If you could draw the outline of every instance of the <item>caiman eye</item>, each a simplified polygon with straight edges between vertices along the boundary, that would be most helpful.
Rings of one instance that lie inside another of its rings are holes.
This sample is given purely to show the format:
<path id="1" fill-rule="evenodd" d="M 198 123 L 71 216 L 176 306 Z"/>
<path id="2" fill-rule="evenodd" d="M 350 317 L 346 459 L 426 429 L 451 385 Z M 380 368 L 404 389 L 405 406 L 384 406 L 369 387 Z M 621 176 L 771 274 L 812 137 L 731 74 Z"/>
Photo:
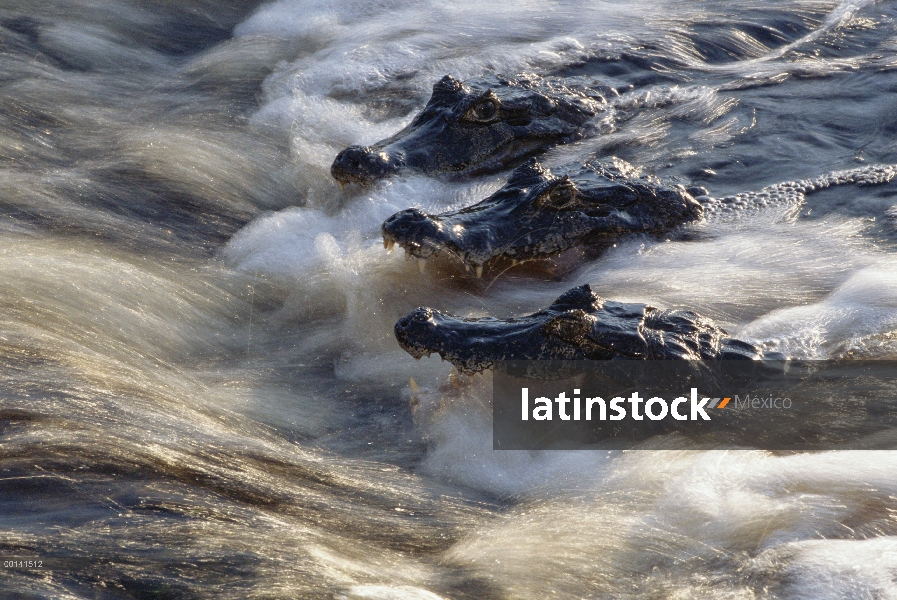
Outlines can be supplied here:
<path id="1" fill-rule="evenodd" d="M 569 343 L 580 344 L 588 343 L 586 337 L 590 332 L 593 324 L 594 318 L 589 315 L 583 309 L 576 309 L 554 317 L 542 326 L 541 330 L 543 334 L 556 337 Z"/>
<path id="2" fill-rule="evenodd" d="M 553 187 L 538 198 L 538 203 L 542 206 L 559 210 L 572 209 L 578 206 L 577 197 L 577 191 L 575 185 L 566 178 L 562 183 Z"/>
<path id="3" fill-rule="evenodd" d="M 493 99 L 485 99 L 470 108 L 464 116 L 464 120 L 482 123 L 490 122 L 495 119 L 498 114 L 499 106 L 497 101 Z"/>

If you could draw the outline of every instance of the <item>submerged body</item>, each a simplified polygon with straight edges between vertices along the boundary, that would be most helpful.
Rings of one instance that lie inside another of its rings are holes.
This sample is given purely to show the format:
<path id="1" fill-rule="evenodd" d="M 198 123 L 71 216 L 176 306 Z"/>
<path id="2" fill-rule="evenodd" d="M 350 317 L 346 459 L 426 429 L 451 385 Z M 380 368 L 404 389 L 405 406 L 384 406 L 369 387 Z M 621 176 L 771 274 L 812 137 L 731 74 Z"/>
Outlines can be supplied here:
<path id="1" fill-rule="evenodd" d="M 569 290 L 548 307 L 528 316 L 507 319 L 483 318 L 460 318 L 422 307 L 399 320 L 395 327 L 396 338 L 403 349 L 416 358 L 436 352 L 463 373 L 472 374 L 491 368 L 497 360 L 521 360 L 586 359 L 591 360 L 630 359 L 758 359 L 763 357 L 763 350 L 754 343 L 733 339 L 711 320 L 690 311 L 658 309 L 644 304 L 616 302 L 602 299 L 586 284 Z"/>
<path id="2" fill-rule="evenodd" d="M 628 234 L 663 234 L 681 225 L 711 217 L 763 208 L 773 204 L 799 205 L 807 194 L 833 186 L 846 184 L 873 185 L 890 182 L 897 172 L 894 165 L 872 166 L 836 172 L 814 179 L 774 184 L 760 190 L 717 199 L 709 197 L 703 188 L 686 188 L 679 184 L 665 183 L 622 160 L 614 158 L 561 167 L 562 175 L 555 175 L 534 161 L 519 167 L 505 186 L 480 203 L 458 210 L 430 216 L 415 208 L 398 212 L 383 223 L 382 234 L 387 248 L 399 243 L 409 256 L 422 260 L 441 254 L 454 256 L 481 275 L 485 262 L 498 258 L 518 261 L 551 257 L 575 247 L 587 247 L 599 251 Z"/>
<path id="3" fill-rule="evenodd" d="M 556 145 L 588 135 L 587 123 L 607 107 L 607 96 L 617 95 L 614 89 L 598 83 L 523 75 L 515 78 L 489 76 L 461 82 L 447 75 L 434 85 L 432 96 L 425 107 L 405 129 L 370 146 L 350 146 L 339 153 L 331 168 L 331 173 L 341 184 L 354 183 L 365 185 L 402 172 L 415 172 L 430 175 L 461 172 L 472 174 L 495 172 L 514 167 L 526 158 Z"/>

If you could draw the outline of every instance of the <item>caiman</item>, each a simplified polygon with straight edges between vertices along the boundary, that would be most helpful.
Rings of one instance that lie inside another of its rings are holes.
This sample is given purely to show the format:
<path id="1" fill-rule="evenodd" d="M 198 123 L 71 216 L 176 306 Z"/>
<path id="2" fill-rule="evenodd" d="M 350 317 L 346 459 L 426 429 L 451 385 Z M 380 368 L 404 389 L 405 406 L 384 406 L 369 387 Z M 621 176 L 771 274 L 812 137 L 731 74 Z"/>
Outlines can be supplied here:
<path id="1" fill-rule="evenodd" d="M 473 374 L 492 368 L 497 360 L 549 360 L 674 359 L 703 360 L 764 358 L 764 350 L 756 343 L 732 338 L 710 319 L 686 310 L 665 310 L 638 303 L 623 303 L 603 299 L 593 292 L 588 284 L 567 291 L 549 307 L 527 316 L 503 319 L 489 317 L 459 318 L 422 306 L 399 320 L 395 326 L 395 335 L 400 346 L 415 358 L 437 353 L 464 374 Z"/>
<path id="2" fill-rule="evenodd" d="M 499 258 L 520 261 L 552 257 L 574 247 L 599 251 L 632 234 L 661 235 L 683 224 L 781 205 L 799 206 L 808 194 L 834 186 L 847 184 L 874 185 L 890 182 L 897 173 L 896 165 L 877 165 L 830 173 L 817 178 L 769 185 L 760 190 L 717 199 L 710 197 L 704 188 L 665 182 L 618 158 L 565 165 L 556 175 L 533 160 L 519 167 L 501 189 L 479 203 L 457 210 L 431 215 L 414 208 L 400 211 L 382 224 L 383 244 L 390 250 L 396 243 L 405 249 L 407 257 L 422 261 L 439 254 L 455 257 L 480 276 L 487 261 Z"/>
<path id="3" fill-rule="evenodd" d="M 591 80 L 524 75 L 510 78 L 495 74 L 462 82 L 447 75 L 434 85 L 431 98 L 421 112 L 401 131 L 370 146 L 350 146 L 339 153 L 331 167 L 332 176 L 342 184 L 354 183 L 366 185 L 398 173 L 417 173 L 431 175 L 450 173 L 477 175 L 513 168 L 526 159 L 555 145 L 588 136 L 592 130 L 588 122 L 608 108 L 608 98 L 618 96 L 613 88 Z"/>

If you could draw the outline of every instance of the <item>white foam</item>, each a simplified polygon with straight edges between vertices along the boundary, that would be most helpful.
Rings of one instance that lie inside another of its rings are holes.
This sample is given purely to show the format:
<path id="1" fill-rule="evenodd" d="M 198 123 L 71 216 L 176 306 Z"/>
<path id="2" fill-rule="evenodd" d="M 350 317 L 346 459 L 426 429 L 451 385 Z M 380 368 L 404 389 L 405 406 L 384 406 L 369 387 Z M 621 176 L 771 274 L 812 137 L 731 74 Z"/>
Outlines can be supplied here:
<path id="1" fill-rule="evenodd" d="M 766 588 L 784 587 L 786 597 L 816 598 L 855 597 L 893 597 L 893 538 L 885 537 L 872 541 L 819 539 L 852 535 L 848 524 L 860 522 L 870 529 L 889 526 L 886 508 L 895 489 L 894 479 L 897 457 L 893 452 L 840 452 L 776 457 L 764 452 L 632 452 L 623 453 L 609 465 L 609 477 L 586 492 L 527 502 L 478 530 L 451 550 L 450 558 L 479 574 L 502 581 L 508 594 L 519 598 L 568 597 L 586 588 L 595 596 L 612 595 L 629 586 L 645 595 L 664 596 L 674 591 L 684 597 L 753 598 L 758 578 Z M 860 489 L 869 511 L 854 501 Z"/>
<path id="2" fill-rule="evenodd" d="M 625 240 L 592 265 L 587 266 L 576 276 L 575 283 L 590 283 L 600 295 L 610 298 L 651 303 L 666 308 L 689 308 L 715 318 L 738 333 L 753 335 L 755 330 L 741 332 L 739 328 L 774 309 L 815 302 L 860 270 L 878 263 L 885 256 L 874 249 L 862 235 L 867 224 L 862 220 L 837 217 L 815 221 L 794 221 L 785 213 L 771 207 L 761 214 L 753 213 L 727 223 L 704 223 L 690 228 L 709 237 L 693 241 L 658 241 L 634 238 Z"/>
<path id="3" fill-rule="evenodd" d="M 775 339 L 780 350 L 793 357 L 811 359 L 831 357 L 832 349 L 862 351 L 866 346 L 869 338 L 897 331 L 897 260 L 890 257 L 879 261 L 876 265 L 858 270 L 821 302 L 780 309 L 762 317 L 743 329 L 743 334 L 762 339 Z"/>
<path id="4" fill-rule="evenodd" d="M 753 562 L 752 571 L 761 577 L 772 571 L 785 582 L 782 591 L 787 597 L 802 600 L 832 600 L 844 598 L 897 599 L 897 539 L 892 535 L 862 540 L 808 540 L 785 545 L 763 553 Z"/>

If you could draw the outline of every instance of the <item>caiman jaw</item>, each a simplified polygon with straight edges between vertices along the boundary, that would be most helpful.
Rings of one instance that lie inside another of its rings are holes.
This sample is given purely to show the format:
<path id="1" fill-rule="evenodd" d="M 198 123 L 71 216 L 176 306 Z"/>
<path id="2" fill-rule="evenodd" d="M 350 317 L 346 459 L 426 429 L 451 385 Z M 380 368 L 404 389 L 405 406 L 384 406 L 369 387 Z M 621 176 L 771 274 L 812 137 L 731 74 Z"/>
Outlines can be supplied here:
<path id="1" fill-rule="evenodd" d="M 475 274 L 477 278 L 481 278 L 484 272 L 485 262 L 480 263 L 465 260 L 463 256 L 459 252 L 443 247 L 436 247 L 430 246 L 431 252 L 426 256 L 422 256 L 424 250 L 420 245 L 412 243 L 405 243 L 392 237 L 392 236 L 384 232 L 383 237 L 383 245 L 387 252 L 391 254 L 397 244 L 405 250 L 405 260 L 416 259 L 421 273 L 424 273 L 426 264 L 429 258 L 440 254 L 455 256 L 463 265 L 466 272 Z M 527 261 L 514 258 L 510 258 L 511 265 L 514 266 Z"/>
<path id="2" fill-rule="evenodd" d="M 485 261 L 477 262 L 466 260 L 463 252 L 455 249 L 449 240 L 451 236 L 444 231 L 444 223 L 416 209 L 407 209 L 392 216 L 384 222 L 381 228 L 384 247 L 390 253 L 396 244 L 404 248 L 406 260 L 417 259 L 420 272 L 424 273 L 427 259 L 438 254 L 452 255 L 460 259 L 469 273 L 472 269 L 478 277 L 482 276 Z M 421 244 L 417 239 L 427 242 Z"/>
<path id="3" fill-rule="evenodd" d="M 392 253 L 396 243 L 405 250 L 405 259 L 410 260 L 416 258 L 419 268 L 420 273 L 424 273 L 427 262 L 429 257 L 439 254 L 447 254 L 456 255 L 456 253 L 448 250 L 440 249 L 433 250 L 427 257 L 419 256 L 423 253 L 421 246 L 414 244 L 404 244 L 400 241 L 398 242 L 390 236 L 384 234 L 383 239 L 383 245 L 388 253 Z M 479 264 L 465 261 L 460 259 L 467 272 L 475 272 L 477 278 L 481 278 L 484 270 L 484 264 Z M 513 263 L 517 264 L 518 260 Z"/>

